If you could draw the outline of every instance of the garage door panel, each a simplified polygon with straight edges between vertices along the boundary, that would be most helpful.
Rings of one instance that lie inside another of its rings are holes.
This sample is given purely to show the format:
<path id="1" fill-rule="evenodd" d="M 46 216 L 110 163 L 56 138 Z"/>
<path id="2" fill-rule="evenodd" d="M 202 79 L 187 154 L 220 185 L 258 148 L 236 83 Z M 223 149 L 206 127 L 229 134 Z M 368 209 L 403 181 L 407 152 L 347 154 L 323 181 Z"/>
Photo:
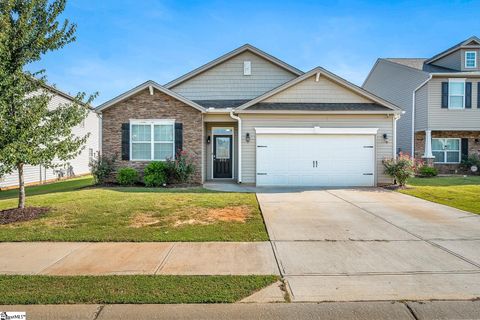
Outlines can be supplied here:
<path id="1" fill-rule="evenodd" d="M 375 162 L 374 135 L 257 135 L 257 185 L 281 185 L 304 186 L 374 186 L 374 168 Z"/>

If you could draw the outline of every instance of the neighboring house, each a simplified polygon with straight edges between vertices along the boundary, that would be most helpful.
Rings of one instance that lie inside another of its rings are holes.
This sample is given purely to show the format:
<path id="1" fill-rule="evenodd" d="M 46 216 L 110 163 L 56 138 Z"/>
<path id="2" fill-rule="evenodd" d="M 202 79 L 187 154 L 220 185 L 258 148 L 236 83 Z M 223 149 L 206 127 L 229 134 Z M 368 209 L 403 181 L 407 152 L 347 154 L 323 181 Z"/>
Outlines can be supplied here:
<path id="1" fill-rule="evenodd" d="M 72 177 L 89 173 L 89 160 L 98 153 L 99 145 L 99 117 L 92 109 L 86 118 L 80 125 L 73 128 L 72 133 L 78 136 L 83 136 L 90 132 L 90 135 L 85 145 L 85 147 L 78 156 L 73 159 L 66 162 L 56 161 L 59 166 L 55 168 L 47 168 L 43 166 L 37 166 L 25 165 L 24 172 L 25 184 L 30 185 L 54 181 L 60 178 Z M 73 97 L 51 86 L 47 86 L 46 90 L 50 91 L 53 95 L 48 108 L 54 109 L 59 106 L 73 101 Z M 13 173 L 0 177 L 0 189 L 12 188 L 18 186 L 18 174 L 16 170 Z"/>
<path id="2" fill-rule="evenodd" d="M 196 164 L 195 182 L 202 183 L 208 180 L 228 180 L 260 185 L 337 186 L 371 186 L 392 182 L 384 173 L 382 159 L 394 157 L 395 124 L 402 111 L 392 104 L 319 67 L 305 73 L 250 45 L 244 45 L 162 86 L 152 81 L 148 81 L 97 107 L 102 119 L 102 151 L 104 156 L 118 155 L 117 167 L 130 166 L 142 170 L 149 161 L 171 159 L 181 149 L 191 154 Z"/>
<path id="3" fill-rule="evenodd" d="M 430 58 L 398 58 L 378 59 L 364 83 L 363 88 L 401 107 L 407 113 L 398 121 L 397 142 L 398 150 L 413 154 L 418 158 L 424 158 L 429 162 L 433 160 L 435 166 L 443 173 L 453 173 L 457 171 L 460 161 L 473 154 L 480 154 L 480 39 L 474 36 Z"/>

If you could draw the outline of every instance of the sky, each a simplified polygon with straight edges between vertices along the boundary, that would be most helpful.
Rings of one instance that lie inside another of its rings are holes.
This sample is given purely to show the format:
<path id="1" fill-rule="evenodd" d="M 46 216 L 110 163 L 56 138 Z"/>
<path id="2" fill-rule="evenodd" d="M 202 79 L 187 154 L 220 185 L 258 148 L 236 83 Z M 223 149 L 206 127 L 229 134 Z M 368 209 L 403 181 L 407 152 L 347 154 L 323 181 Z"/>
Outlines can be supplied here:
<path id="1" fill-rule="evenodd" d="M 77 24 L 76 41 L 58 51 L 47 53 L 41 60 L 29 66 L 30 70 L 45 69 L 49 81 L 59 89 L 71 94 L 82 92 L 99 94 L 93 105 L 98 105 L 148 80 L 164 84 L 246 43 L 250 44 L 304 71 L 321 66 L 360 86 L 378 57 L 430 57 L 473 35 L 480 36 L 480 1 L 298 1 L 171 1 L 149 0 L 68 0 L 66 9 L 61 17 Z"/>

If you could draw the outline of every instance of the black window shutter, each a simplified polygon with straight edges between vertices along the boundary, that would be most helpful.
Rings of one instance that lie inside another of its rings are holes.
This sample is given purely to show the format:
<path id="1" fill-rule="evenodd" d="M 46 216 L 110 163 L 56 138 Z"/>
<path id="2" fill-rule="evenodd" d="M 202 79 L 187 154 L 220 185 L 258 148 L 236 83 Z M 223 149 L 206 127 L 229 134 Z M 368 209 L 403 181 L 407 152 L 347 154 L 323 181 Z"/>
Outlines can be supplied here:
<path id="1" fill-rule="evenodd" d="M 444 108 L 448 108 L 448 90 L 449 90 L 448 86 L 448 82 L 442 82 L 442 96 L 441 107 Z"/>
<path id="2" fill-rule="evenodd" d="M 466 138 L 462 138 L 461 141 L 461 156 L 462 160 L 464 160 L 468 159 L 468 139 Z"/>
<path id="3" fill-rule="evenodd" d="M 183 149 L 183 124 L 181 123 L 175 123 L 175 155 L 179 154 Z"/>
<path id="4" fill-rule="evenodd" d="M 472 83 L 470 82 L 466 82 L 465 85 L 465 95 L 466 93 L 465 100 L 465 108 L 471 108 L 472 106 Z"/>
<path id="5" fill-rule="evenodd" d="M 130 160 L 130 124 L 128 123 L 122 123 L 122 139 L 121 148 L 122 146 L 121 154 L 122 160 Z"/>
<path id="6" fill-rule="evenodd" d="M 477 108 L 480 108 L 480 82 L 478 82 L 477 85 Z"/>

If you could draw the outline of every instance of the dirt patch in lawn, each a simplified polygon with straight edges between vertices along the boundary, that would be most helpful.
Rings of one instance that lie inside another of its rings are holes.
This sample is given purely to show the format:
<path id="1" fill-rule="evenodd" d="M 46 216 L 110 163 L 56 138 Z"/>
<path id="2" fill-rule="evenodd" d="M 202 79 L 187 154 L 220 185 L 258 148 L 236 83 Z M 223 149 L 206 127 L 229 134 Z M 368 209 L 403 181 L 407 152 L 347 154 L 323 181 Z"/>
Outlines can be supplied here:
<path id="1" fill-rule="evenodd" d="M 187 211 L 187 209 L 173 213 L 165 217 L 156 216 L 155 212 L 149 213 L 139 213 L 134 216 L 130 223 L 130 226 L 136 228 L 147 227 L 149 226 L 154 227 L 164 223 L 177 227 L 188 225 L 207 225 L 219 222 L 228 222 L 245 223 L 251 214 L 251 209 L 247 206 L 231 206 L 233 207 L 215 208 L 194 208 Z"/>
<path id="2" fill-rule="evenodd" d="M 183 219 L 179 218 L 174 221 L 173 226 L 178 227 L 185 225 L 203 225 L 212 224 L 219 221 L 224 222 L 230 222 L 245 223 L 250 215 L 251 211 L 247 206 L 237 206 L 233 207 L 229 207 L 210 209 L 202 208 L 196 210 L 190 214 L 188 219 Z"/>
<path id="3" fill-rule="evenodd" d="M 18 208 L 3 210 L 0 211 L 0 225 L 8 224 L 18 222 L 27 221 L 39 218 L 49 211 L 49 208 L 43 207 L 25 207 L 27 208 L 20 209 Z"/>
<path id="4" fill-rule="evenodd" d="M 160 220 L 151 214 L 145 213 L 139 213 L 141 214 L 136 214 L 132 220 L 130 225 L 135 228 L 139 228 L 154 225 L 160 222 Z"/>

